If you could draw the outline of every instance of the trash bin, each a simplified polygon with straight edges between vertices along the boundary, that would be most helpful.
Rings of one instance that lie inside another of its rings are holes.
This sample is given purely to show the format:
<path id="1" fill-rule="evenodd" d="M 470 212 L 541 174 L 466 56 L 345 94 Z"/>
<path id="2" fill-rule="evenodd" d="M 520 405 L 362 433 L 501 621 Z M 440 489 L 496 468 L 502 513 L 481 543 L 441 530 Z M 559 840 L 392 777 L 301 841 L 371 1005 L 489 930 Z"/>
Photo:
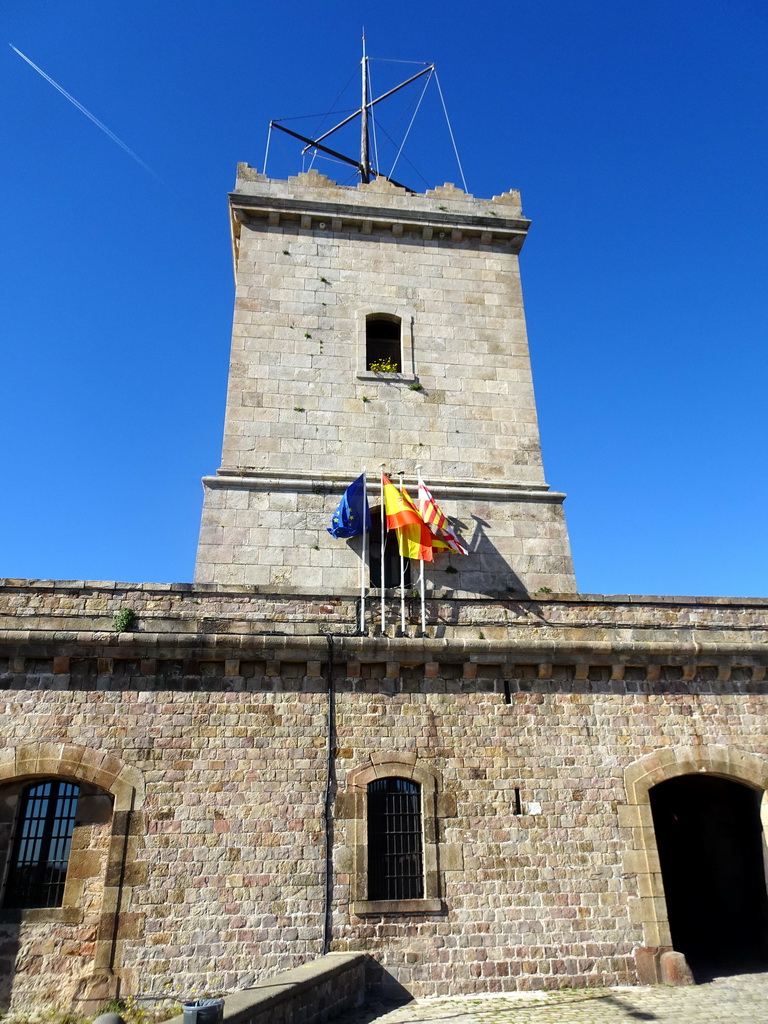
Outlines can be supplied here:
<path id="1" fill-rule="evenodd" d="M 213 998 L 209 999 L 198 999 L 182 1003 L 183 1015 L 183 1024 L 221 1024 L 223 1019 L 224 1003 L 224 998 Z"/>

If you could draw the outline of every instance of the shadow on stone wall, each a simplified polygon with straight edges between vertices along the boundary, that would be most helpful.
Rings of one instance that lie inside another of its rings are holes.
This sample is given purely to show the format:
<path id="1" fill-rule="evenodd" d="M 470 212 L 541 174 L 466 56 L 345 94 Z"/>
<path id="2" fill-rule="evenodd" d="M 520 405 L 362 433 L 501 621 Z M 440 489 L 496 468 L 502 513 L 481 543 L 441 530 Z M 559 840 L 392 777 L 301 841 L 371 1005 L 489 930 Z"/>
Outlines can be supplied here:
<path id="1" fill-rule="evenodd" d="M 11 1002 L 13 984 L 20 944 L 20 912 L 2 911 L 0 915 L 0 1012 L 6 1012 Z"/>
<path id="2" fill-rule="evenodd" d="M 381 1014 L 381 1003 L 391 1008 L 395 1005 L 402 1005 L 412 1001 L 414 997 L 387 969 L 371 957 L 366 964 L 365 980 L 366 992 L 366 1004 L 373 1009 L 377 1007 L 376 1015 Z M 370 1021 L 376 1018 L 371 1016 Z"/>
<path id="3" fill-rule="evenodd" d="M 461 543 L 470 551 L 468 556 L 446 551 L 437 552 L 435 563 L 425 563 L 429 589 L 439 588 L 450 596 L 451 592 L 497 597 L 511 595 L 521 598 L 526 597 L 528 592 L 520 577 L 490 539 L 487 530 L 490 523 L 472 514 L 473 525 L 455 517 L 452 522 Z M 376 563 L 366 575 L 366 585 L 377 589 L 380 576 L 380 533 L 375 530 L 371 533 L 370 545 L 366 557 Z M 418 585 L 418 563 L 411 563 L 405 589 L 410 594 Z M 346 542 L 358 557 L 362 557 L 362 540 L 357 535 Z M 386 588 L 389 595 L 396 596 L 399 592 L 399 583 Z M 376 509 L 372 509 L 372 522 L 377 523 Z M 391 579 L 399 579 L 397 572 L 392 570 Z"/>
<path id="4" fill-rule="evenodd" d="M 469 551 L 468 556 L 447 552 L 438 552 L 435 564 L 428 563 L 427 573 L 431 589 L 439 589 L 445 598 L 472 595 L 496 597 L 515 596 L 519 599 L 527 596 L 526 587 L 505 557 L 501 554 L 486 532 L 487 522 L 473 514 L 474 528 L 458 518 L 452 521 L 461 542 Z M 467 540 L 467 534 L 472 529 L 471 539 Z"/>

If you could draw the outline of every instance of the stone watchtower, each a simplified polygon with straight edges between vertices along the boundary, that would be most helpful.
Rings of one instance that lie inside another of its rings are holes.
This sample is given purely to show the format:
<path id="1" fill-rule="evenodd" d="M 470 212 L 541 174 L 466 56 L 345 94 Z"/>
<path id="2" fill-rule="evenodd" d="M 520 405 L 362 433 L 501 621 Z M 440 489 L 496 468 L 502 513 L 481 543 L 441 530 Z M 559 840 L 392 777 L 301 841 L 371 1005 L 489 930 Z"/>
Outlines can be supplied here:
<path id="1" fill-rule="evenodd" d="M 375 525 L 380 465 L 396 483 L 400 470 L 414 492 L 417 467 L 469 550 L 469 557 L 441 554 L 427 572 L 429 585 L 463 595 L 576 590 L 561 494 L 551 491 L 544 481 L 517 257 L 530 223 L 522 217 L 519 193 L 512 191 L 489 200 L 477 199 L 449 185 L 416 195 L 383 179 L 344 188 L 313 170 L 284 181 L 272 180 L 241 163 L 230 200 L 236 283 L 236 305 L 221 469 L 204 479 L 205 499 L 195 578 L 200 583 L 247 585 L 285 593 L 335 595 L 352 593 L 359 587 L 360 543 L 333 539 L 325 530 L 341 493 L 366 466 Z M 372 585 L 380 583 L 379 562 L 370 564 Z M 379 556 L 375 533 L 369 548 Z"/>

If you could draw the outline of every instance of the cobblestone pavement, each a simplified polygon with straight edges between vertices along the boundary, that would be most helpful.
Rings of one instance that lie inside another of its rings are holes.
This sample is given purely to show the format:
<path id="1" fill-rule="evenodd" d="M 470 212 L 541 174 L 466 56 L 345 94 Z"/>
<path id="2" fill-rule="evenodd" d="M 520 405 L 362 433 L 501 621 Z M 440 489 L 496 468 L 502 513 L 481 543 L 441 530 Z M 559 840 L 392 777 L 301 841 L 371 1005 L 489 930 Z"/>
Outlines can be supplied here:
<path id="1" fill-rule="evenodd" d="M 625 987 L 606 989 L 583 989 L 539 994 L 527 993 L 420 1000 L 395 1009 L 373 1007 L 338 1019 L 338 1024 L 477 1024 L 634 1024 L 644 1021 L 660 1024 L 768 1024 L 768 974 L 751 974 L 718 979 L 706 984 L 687 987 Z"/>

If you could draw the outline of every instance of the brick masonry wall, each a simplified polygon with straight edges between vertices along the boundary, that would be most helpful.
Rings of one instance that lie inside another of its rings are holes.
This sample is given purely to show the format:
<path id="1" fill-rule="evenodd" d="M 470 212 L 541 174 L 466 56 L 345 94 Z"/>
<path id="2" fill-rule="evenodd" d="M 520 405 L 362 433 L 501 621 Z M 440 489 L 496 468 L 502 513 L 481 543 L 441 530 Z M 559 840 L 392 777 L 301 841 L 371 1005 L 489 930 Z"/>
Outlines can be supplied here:
<path id="1" fill-rule="evenodd" d="M 624 769 L 653 752 L 721 748 L 767 760 L 765 642 L 768 601 L 559 598 L 544 602 L 444 602 L 437 611 L 443 619 L 430 640 L 354 637 L 354 603 L 304 602 L 205 589 L 93 584 L 10 584 L 0 589 L 0 731 L 5 751 L 45 741 L 49 765 L 66 742 L 132 766 L 145 791 L 132 814 L 128 863 L 145 866 L 125 881 L 114 955 L 123 990 L 155 997 L 241 987 L 322 953 L 328 629 L 334 627 L 335 767 L 333 950 L 367 951 L 409 992 L 425 994 L 635 981 L 633 950 L 645 943 L 637 875 L 625 858 L 637 831 L 621 811 L 627 800 Z M 355 860 L 348 773 L 374 761 L 397 758 L 437 773 L 441 913 L 354 917 L 349 911 Z M 30 921 L 4 940 L 7 955 L 18 942 L 15 1002 L 38 996 L 42 974 L 56 978 L 60 991 L 76 995 L 92 967 L 87 928 L 62 949 L 63 933 Z M 114 611 L 128 604 L 140 612 L 137 632 L 116 637 L 107 626 Z"/>

